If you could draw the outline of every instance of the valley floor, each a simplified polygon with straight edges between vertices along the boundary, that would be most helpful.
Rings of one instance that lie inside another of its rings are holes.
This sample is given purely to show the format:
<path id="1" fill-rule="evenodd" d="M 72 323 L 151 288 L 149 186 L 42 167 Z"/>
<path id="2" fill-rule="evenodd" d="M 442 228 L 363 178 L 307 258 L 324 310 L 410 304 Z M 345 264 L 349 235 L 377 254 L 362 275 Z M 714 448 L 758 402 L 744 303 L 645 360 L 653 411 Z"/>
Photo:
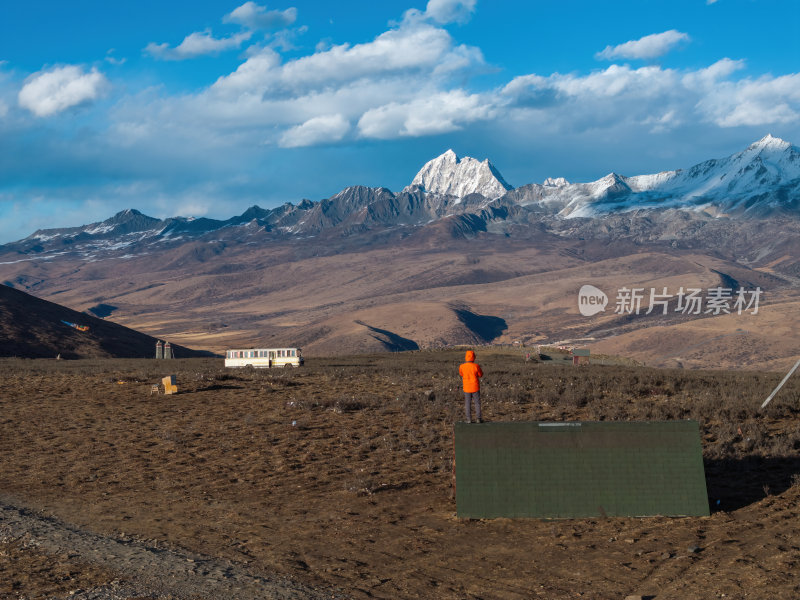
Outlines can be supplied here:
<path id="1" fill-rule="evenodd" d="M 462 351 L 415 352 L 309 360 L 304 368 L 275 371 L 224 370 L 221 360 L 0 361 L 0 598 L 355 598 L 618 599 L 633 594 L 656 598 L 787 598 L 800 596 L 800 377 L 791 380 L 764 413 L 757 408 L 783 374 L 664 370 L 618 365 L 569 366 L 524 360 L 525 351 L 477 349 L 484 372 L 484 416 L 491 421 L 640 420 L 694 419 L 700 422 L 711 516 L 704 518 L 508 519 L 458 520 L 452 486 L 452 431 L 463 405 L 457 373 Z M 178 395 L 151 394 L 152 385 L 168 374 L 176 374 Z"/>

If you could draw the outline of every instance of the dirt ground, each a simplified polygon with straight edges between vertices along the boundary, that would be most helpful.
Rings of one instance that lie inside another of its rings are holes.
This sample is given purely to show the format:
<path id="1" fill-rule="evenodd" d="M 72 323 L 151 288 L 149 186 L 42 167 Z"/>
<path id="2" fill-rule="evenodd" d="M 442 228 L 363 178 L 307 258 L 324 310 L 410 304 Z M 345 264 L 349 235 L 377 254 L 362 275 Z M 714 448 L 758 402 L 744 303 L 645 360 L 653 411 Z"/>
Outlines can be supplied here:
<path id="1" fill-rule="evenodd" d="M 456 373 L 463 351 L 420 352 L 309 360 L 303 368 L 276 371 L 224 370 L 221 360 L 0 361 L 0 598 L 213 598 L 284 597 L 549 599 L 572 598 L 621 599 L 630 594 L 661 599 L 756 598 L 800 598 L 800 385 L 795 377 L 764 412 L 757 408 L 783 374 L 671 371 L 629 366 L 595 365 L 577 368 L 551 362 L 526 362 L 520 352 L 477 350 L 484 372 L 484 416 L 489 420 L 654 420 L 694 418 L 700 422 L 712 516 L 704 518 L 618 518 L 545 521 L 536 519 L 458 520 L 452 486 L 453 424 L 463 407 Z M 151 386 L 167 374 L 177 375 L 178 395 L 151 394 Z"/>

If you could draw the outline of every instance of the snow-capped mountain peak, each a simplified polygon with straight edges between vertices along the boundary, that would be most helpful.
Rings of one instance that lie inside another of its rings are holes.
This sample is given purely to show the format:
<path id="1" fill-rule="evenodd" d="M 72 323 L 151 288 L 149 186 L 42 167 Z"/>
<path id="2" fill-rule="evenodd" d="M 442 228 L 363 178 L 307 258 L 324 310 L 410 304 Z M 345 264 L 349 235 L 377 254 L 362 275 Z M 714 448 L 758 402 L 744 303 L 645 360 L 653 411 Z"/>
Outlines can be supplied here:
<path id="1" fill-rule="evenodd" d="M 554 185 L 553 180 L 546 180 L 542 186 L 536 186 L 520 200 L 525 205 L 537 204 L 566 217 L 593 217 L 610 213 L 640 209 L 675 208 L 705 212 L 718 215 L 762 215 L 792 213 L 797 210 L 797 197 L 800 190 L 800 150 L 788 142 L 771 135 L 766 135 L 743 150 L 724 158 L 708 160 L 688 168 L 647 175 L 627 177 L 612 173 L 596 181 L 583 184 Z"/>
<path id="2" fill-rule="evenodd" d="M 427 162 L 416 175 L 408 189 L 417 186 L 429 193 L 454 196 L 462 198 L 470 194 L 477 193 L 491 199 L 499 198 L 512 188 L 487 158 L 482 162 L 470 157 L 459 158 L 453 150 L 449 149 L 441 155 Z"/>
<path id="3" fill-rule="evenodd" d="M 778 171 L 782 171 L 790 178 L 800 176 L 800 152 L 788 142 L 768 134 L 768 135 L 755 142 L 742 151 L 716 162 L 723 165 L 727 162 L 729 167 L 735 167 L 739 169 L 749 164 L 756 164 L 756 170 L 762 164 L 773 165 Z M 785 172 L 788 167 L 789 172 Z"/>
<path id="4" fill-rule="evenodd" d="M 791 148 L 791 143 L 780 138 L 775 137 L 770 134 L 768 134 L 749 146 L 746 151 L 752 151 L 773 150 L 781 152 Z"/>

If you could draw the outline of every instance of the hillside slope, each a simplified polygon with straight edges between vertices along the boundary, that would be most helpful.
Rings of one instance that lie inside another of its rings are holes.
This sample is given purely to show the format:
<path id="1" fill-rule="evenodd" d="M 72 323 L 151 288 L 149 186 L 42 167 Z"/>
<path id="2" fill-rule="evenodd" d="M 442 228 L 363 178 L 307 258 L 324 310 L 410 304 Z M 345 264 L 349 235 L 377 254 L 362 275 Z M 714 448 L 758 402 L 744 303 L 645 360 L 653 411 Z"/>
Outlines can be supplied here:
<path id="1" fill-rule="evenodd" d="M 0 284 L 0 357 L 53 358 L 60 354 L 64 359 L 85 358 L 140 358 L 154 356 L 156 338 L 114 323 L 90 316 Z M 173 345 L 175 356 L 180 358 L 206 356 L 210 353 Z M 88 331 L 81 331 L 67 323 L 88 327 Z"/>

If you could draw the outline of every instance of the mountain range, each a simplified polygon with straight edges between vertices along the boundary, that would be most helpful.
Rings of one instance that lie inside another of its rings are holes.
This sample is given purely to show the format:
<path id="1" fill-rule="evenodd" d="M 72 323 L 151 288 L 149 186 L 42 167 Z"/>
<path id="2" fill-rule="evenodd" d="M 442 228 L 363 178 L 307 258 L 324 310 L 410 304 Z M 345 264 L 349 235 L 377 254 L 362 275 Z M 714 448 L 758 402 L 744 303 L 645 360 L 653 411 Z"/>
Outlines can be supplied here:
<path id="1" fill-rule="evenodd" d="M 646 346 L 641 336 L 659 327 L 678 328 L 684 337 L 700 336 L 710 317 L 637 318 L 608 311 L 588 320 L 575 313 L 575 293 L 587 281 L 610 290 L 617 286 L 741 284 L 764 287 L 780 324 L 798 308 L 796 296 L 800 279 L 800 150 L 786 141 L 767 135 L 742 151 L 684 169 L 629 177 L 613 173 L 591 183 L 570 183 L 560 177 L 512 188 L 490 161 L 457 156 L 451 149 L 425 164 L 407 187 L 396 193 L 384 187 L 351 186 L 322 201 L 303 200 L 267 210 L 256 206 L 226 220 L 178 217 L 156 219 L 129 208 L 100 223 L 40 231 L 0 247 L 0 278 L 6 285 L 191 346 L 218 351 L 233 345 L 290 344 L 321 352 L 409 349 L 457 343 L 534 342 L 565 338 L 630 339 L 633 346 Z M 705 364 L 709 357 L 686 359 L 676 346 L 673 355 L 684 367 Z M 772 364 L 787 352 L 785 348 L 759 360 Z M 615 350 L 631 351 L 623 342 Z"/>
<path id="2" fill-rule="evenodd" d="M 481 162 L 469 157 L 459 159 L 451 149 L 425 164 L 405 189 L 396 194 L 383 187 L 350 186 L 330 198 L 315 202 L 307 200 L 270 209 L 253 206 L 240 215 L 225 220 L 177 217 L 162 219 L 151 218 L 134 209 L 125 210 L 104 221 L 77 227 L 40 230 L 0 249 L 25 255 L 77 252 L 94 257 L 96 252 L 124 254 L 134 247 L 159 242 L 173 243 L 213 236 L 246 235 L 267 233 L 272 237 L 309 237 L 333 230 L 345 235 L 383 228 L 421 226 L 448 219 L 453 232 L 465 234 L 492 229 L 498 233 L 519 224 L 611 216 L 636 211 L 684 210 L 699 216 L 728 217 L 736 219 L 784 217 L 800 218 L 800 149 L 769 134 L 742 151 L 722 159 L 712 159 L 686 169 L 628 177 L 612 173 L 591 183 L 570 183 L 562 178 L 512 188 L 488 159 Z M 562 223 L 555 229 L 565 230 Z"/>

